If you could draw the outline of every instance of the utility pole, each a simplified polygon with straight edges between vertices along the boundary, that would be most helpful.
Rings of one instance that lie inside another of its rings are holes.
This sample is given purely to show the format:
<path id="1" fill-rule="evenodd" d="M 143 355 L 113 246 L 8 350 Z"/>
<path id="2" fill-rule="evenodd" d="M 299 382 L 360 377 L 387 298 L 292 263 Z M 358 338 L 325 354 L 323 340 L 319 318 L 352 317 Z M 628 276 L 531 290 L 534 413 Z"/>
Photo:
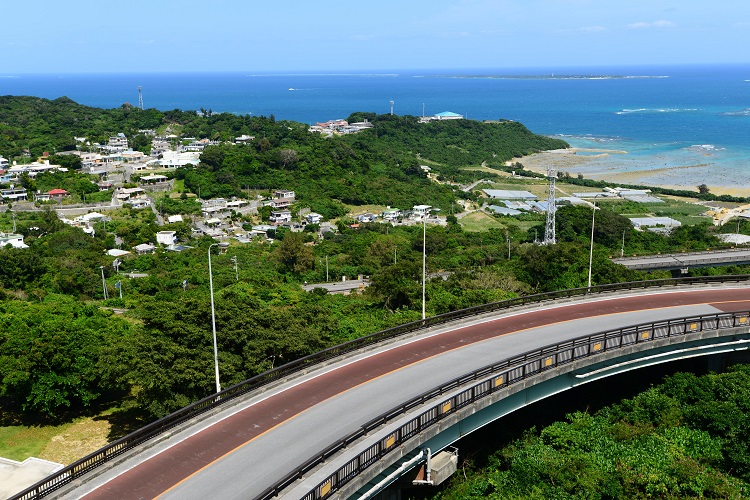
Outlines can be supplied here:
<path id="1" fill-rule="evenodd" d="M 103 292 L 104 300 L 107 300 L 108 298 L 106 284 L 104 273 L 104 266 L 100 266 L 102 280 L 103 288 Z"/>
<path id="2" fill-rule="evenodd" d="M 546 220 L 544 244 L 547 245 L 556 243 L 555 222 L 555 214 L 556 210 L 555 197 L 555 183 L 557 175 L 555 167 L 550 166 L 548 170 L 549 190 L 547 202 L 548 203 Z"/>
<path id="3" fill-rule="evenodd" d="M 506 237 L 508 248 L 508 260 L 510 260 L 511 256 L 511 251 L 509 234 L 506 230 Z"/>
<path id="4" fill-rule="evenodd" d="M 329 272 L 328 261 L 328 257 L 326 254 L 326 281 L 328 284 L 329 280 Z"/>

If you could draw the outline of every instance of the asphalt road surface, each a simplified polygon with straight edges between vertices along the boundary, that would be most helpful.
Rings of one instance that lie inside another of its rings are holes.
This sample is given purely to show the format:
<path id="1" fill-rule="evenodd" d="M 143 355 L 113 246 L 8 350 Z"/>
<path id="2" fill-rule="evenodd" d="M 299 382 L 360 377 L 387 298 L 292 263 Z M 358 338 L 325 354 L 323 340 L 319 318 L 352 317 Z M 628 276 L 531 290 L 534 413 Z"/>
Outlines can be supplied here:
<path id="1" fill-rule="evenodd" d="M 657 291 L 623 296 L 608 296 L 559 304 L 543 304 L 538 309 L 503 313 L 491 318 L 477 319 L 435 329 L 425 336 L 407 339 L 383 349 L 362 354 L 309 374 L 307 379 L 294 381 L 250 400 L 241 407 L 229 407 L 221 415 L 178 433 L 170 439 L 84 485 L 65 498 L 110 499 L 162 498 L 167 499 L 252 499 L 304 462 L 374 417 L 440 384 L 477 368 L 532 349 L 579 336 L 650 321 L 729 311 L 750 310 L 750 287 L 723 288 Z"/>

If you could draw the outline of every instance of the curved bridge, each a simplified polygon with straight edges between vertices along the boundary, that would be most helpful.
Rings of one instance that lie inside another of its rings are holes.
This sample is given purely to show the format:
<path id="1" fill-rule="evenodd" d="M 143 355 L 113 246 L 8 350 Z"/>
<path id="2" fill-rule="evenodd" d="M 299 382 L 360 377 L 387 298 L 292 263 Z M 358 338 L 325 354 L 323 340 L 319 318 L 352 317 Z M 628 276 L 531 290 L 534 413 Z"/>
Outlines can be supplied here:
<path id="1" fill-rule="evenodd" d="M 590 380 L 651 364 L 693 356 L 745 349 L 750 338 L 750 290 L 746 276 L 727 279 L 743 283 L 709 285 L 702 280 L 664 280 L 659 285 L 694 283 L 691 287 L 623 291 L 608 295 L 591 294 L 611 287 L 564 292 L 486 306 L 394 329 L 398 335 L 379 333 L 374 338 L 387 338 L 371 347 L 356 342 L 346 356 L 327 358 L 347 348 L 340 347 L 313 358 L 317 363 L 302 361 L 291 374 L 283 370 L 260 377 L 260 388 L 241 384 L 223 392 L 220 405 L 211 397 L 151 425 L 64 469 L 62 473 L 41 482 L 18 498 L 34 498 L 50 493 L 62 498 L 269 498 L 274 497 L 315 499 L 365 494 L 388 473 L 388 468 L 412 458 L 423 446 L 438 450 L 480 426 L 522 406 Z M 646 284 L 626 284 L 617 287 L 641 287 Z"/>

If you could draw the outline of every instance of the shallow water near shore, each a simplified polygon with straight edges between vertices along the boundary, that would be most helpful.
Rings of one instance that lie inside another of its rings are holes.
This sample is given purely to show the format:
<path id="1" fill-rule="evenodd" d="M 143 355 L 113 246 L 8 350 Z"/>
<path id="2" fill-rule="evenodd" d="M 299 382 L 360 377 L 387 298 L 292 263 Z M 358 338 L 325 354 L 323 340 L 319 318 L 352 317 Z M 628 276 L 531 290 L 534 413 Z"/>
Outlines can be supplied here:
<path id="1" fill-rule="evenodd" d="M 712 193 L 739 196 L 750 196 L 750 148 L 726 148 L 708 144 L 664 143 L 646 143 L 622 139 L 594 139 L 578 137 L 563 137 L 572 146 L 573 152 L 545 153 L 520 160 L 532 170 L 542 171 L 551 164 L 560 171 L 588 178 L 626 184 L 640 184 L 690 190 L 697 190 L 697 185 L 706 184 Z"/>
<path id="2" fill-rule="evenodd" d="M 111 108 L 138 101 L 137 87 L 142 87 L 145 108 L 196 110 L 202 108 L 241 114 L 264 115 L 311 124 L 335 118 L 345 118 L 354 111 L 393 112 L 400 115 L 429 115 L 449 110 L 477 120 L 509 119 L 522 122 L 534 133 L 560 137 L 579 148 L 622 150 L 628 154 L 578 153 L 592 161 L 577 163 L 571 172 L 618 182 L 636 182 L 692 189 L 703 183 L 716 193 L 750 189 L 750 64 L 738 65 L 652 66 L 577 68 L 449 70 L 314 74 L 258 74 L 251 71 L 231 73 L 0 75 L 0 95 L 30 95 L 54 99 L 64 95 L 84 105 Z"/>

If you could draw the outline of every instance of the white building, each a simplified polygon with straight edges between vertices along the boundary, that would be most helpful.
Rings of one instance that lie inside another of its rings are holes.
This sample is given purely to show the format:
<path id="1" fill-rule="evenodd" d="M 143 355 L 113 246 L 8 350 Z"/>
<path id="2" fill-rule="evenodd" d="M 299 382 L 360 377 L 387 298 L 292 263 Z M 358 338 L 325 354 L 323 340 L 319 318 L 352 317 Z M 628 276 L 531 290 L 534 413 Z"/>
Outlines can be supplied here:
<path id="1" fill-rule="evenodd" d="M 393 209 L 389 208 L 390 209 L 387 209 L 381 213 L 381 217 L 386 221 L 392 221 L 397 220 L 400 216 L 401 218 L 402 214 L 401 210 L 397 209 Z"/>
<path id="2" fill-rule="evenodd" d="M 288 210 L 281 210 L 277 211 L 272 211 L 269 220 L 274 223 L 279 224 L 291 221 L 291 212 Z"/>
<path id="3" fill-rule="evenodd" d="M 165 246 L 172 245 L 176 242 L 176 231 L 160 231 L 156 233 L 156 239 L 157 243 Z"/>
<path id="4" fill-rule="evenodd" d="M 424 218 L 422 217 L 428 216 L 432 207 L 429 205 L 417 205 L 413 207 L 413 217 L 419 219 Z"/>
<path id="5" fill-rule="evenodd" d="M 189 164 L 194 165 L 198 165 L 200 160 L 200 152 L 183 152 L 179 153 L 174 151 L 165 151 L 162 156 L 162 159 L 156 161 L 163 168 L 179 168 L 184 167 Z"/>
<path id="6" fill-rule="evenodd" d="M 23 236 L 19 234 L 7 233 L 0 232 L 0 248 L 10 244 L 14 248 L 19 248 L 24 249 L 29 247 L 23 241 Z"/>
<path id="7" fill-rule="evenodd" d="M 145 191 L 141 188 L 120 188 L 117 192 L 116 198 L 122 201 L 132 199 L 141 196 L 145 195 Z"/>
<path id="8" fill-rule="evenodd" d="M 24 173 L 26 173 L 32 178 L 41 173 L 55 170 L 67 172 L 67 169 L 60 166 L 50 164 L 48 160 L 44 160 L 43 162 L 33 162 L 29 164 L 19 165 L 14 165 L 8 168 L 8 173 L 15 177 L 17 177 Z"/>
<path id="9" fill-rule="evenodd" d="M 151 203 L 150 199 L 146 198 L 133 198 L 123 203 L 130 206 L 134 209 L 141 209 L 150 207 Z"/>
<path id="10" fill-rule="evenodd" d="M 322 219 L 322 215 L 312 212 L 305 216 L 306 220 L 311 224 L 316 224 L 320 223 Z"/>
<path id="11" fill-rule="evenodd" d="M 273 194 L 273 198 L 291 198 L 293 201 L 295 198 L 295 191 L 291 190 L 276 190 Z"/>
<path id="12" fill-rule="evenodd" d="M 104 148 L 105 149 L 112 152 L 119 152 L 124 151 L 128 149 L 128 141 L 124 133 L 118 133 L 117 136 L 111 137 L 109 138 L 108 143 Z"/>
<path id="13" fill-rule="evenodd" d="M 8 202 L 27 201 L 27 190 L 22 187 L 11 187 L 6 189 L 0 189 L 0 201 Z"/>
<path id="14" fill-rule="evenodd" d="M 244 134 L 240 136 L 235 138 L 235 143 L 238 144 L 245 144 L 249 142 L 254 140 L 255 136 L 244 135 Z"/>

